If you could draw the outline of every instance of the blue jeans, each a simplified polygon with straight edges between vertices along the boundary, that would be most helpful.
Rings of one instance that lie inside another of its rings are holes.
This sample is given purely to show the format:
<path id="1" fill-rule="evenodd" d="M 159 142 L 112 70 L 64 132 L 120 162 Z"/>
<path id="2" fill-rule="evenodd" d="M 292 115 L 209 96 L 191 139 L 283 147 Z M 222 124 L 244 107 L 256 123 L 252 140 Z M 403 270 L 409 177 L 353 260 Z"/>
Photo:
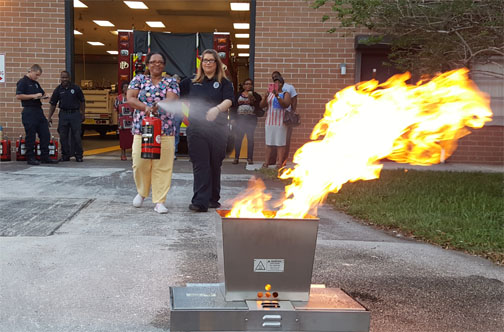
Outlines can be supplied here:
<path id="1" fill-rule="evenodd" d="M 178 146 L 180 139 L 180 128 L 183 120 L 183 116 L 178 114 L 175 114 L 174 116 L 174 120 L 176 129 L 175 136 L 175 155 L 178 151 Z"/>

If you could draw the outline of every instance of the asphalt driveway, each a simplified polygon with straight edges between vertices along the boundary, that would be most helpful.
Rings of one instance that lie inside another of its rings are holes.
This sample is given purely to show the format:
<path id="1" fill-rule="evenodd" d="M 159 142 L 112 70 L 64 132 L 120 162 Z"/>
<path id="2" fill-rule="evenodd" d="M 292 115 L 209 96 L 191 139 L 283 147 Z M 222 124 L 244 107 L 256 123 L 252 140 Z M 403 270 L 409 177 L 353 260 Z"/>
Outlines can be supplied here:
<path id="1" fill-rule="evenodd" d="M 169 286 L 182 286 L 186 283 L 218 283 L 216 236 L 217 214 L 213 212 L 196 214 L 187 209 L 192 193 L 192 176 L 188 160 L 176 160 L 172 187 L 166 204 L 170 212 L 166 215 L 155 214 L 151 200 L 146 200 L 144 207 L 137 209 L 130 204 L 135 193 L 130 163 L 106 156 L 87 158 L 84 163 L 69 162 L 51 166 L 28 166 L 21 162 L 0 163 L 0 331 L 16 332 L 99 331 L 108 332 L 167 331 L 169 327 Z M 371 311 L 371 331 L 435 332 L 491 332 L 504 331 L 504 269 L 484 259 L 422 243 L 383 232 L 356 222 L 346 215 L 327 208 L 322 209 L 312 282 L 344 289 Z M 222 184 L 223 201 L 231 199 L 244 189 L 251 173 L 226 161 Z M 278 182 L 266 185 L 275 196 L 283 190 Z"/>

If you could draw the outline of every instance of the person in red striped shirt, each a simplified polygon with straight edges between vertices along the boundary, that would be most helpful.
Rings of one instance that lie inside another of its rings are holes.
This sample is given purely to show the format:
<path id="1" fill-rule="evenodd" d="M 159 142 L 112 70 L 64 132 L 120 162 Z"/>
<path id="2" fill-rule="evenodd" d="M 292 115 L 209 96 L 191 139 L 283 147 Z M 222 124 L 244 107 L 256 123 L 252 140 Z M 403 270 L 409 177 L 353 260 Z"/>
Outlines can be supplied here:
<path id="1" fill-rule="evenodd" d="M 273 149 L 277 149 L 276 167 L 281 169 L 283 162 L 283 157 L 285 153 L 287 134 L 287 126 L 284 125 L 284 117 L 285 111 L 291 103 L 290 93 L 282 91 L 284 81 L 282 77 L 277 77 L 274 81 L 274 88 L 270 91 L 266 92 L 260 104 L 261 108 L 267 108 L 267 114 L 265 122 L 266 157 L 263 167 L 268 167 L 271 153 Z"/>

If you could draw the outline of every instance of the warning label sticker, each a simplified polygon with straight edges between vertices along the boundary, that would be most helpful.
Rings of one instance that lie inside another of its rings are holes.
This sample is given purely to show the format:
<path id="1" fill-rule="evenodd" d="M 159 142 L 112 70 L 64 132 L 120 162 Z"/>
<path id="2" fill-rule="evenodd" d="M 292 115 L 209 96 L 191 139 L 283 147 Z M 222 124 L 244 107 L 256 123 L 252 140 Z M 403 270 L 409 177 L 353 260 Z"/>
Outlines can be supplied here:
<path id="1" fill-rule="evenodd" d="M 254 272 L 284 272 L 284 259 L 254 259 L 254 267 L 253 265 Z"/>

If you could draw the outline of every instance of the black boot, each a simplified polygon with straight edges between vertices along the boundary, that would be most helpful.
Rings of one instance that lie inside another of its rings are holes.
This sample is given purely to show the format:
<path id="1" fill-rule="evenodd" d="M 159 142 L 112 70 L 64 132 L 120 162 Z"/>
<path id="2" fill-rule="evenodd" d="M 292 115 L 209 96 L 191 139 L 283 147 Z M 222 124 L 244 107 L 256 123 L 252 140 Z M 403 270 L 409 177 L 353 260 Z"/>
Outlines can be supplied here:
<path id="1" fill-rule="evenodd" d="M 208 210 L 208 209 L 203 207 L 191 204 L 189 205 L 189 209 L 195 212 L 207 212 Z"/>
<path id="2" fill-rule="evenodd" d="M 41 158 L 41 163 L 44 164 L 57 164 L 58 162 L 57 160 L 53 160 L 48 157 L 44 158 Z"/>

